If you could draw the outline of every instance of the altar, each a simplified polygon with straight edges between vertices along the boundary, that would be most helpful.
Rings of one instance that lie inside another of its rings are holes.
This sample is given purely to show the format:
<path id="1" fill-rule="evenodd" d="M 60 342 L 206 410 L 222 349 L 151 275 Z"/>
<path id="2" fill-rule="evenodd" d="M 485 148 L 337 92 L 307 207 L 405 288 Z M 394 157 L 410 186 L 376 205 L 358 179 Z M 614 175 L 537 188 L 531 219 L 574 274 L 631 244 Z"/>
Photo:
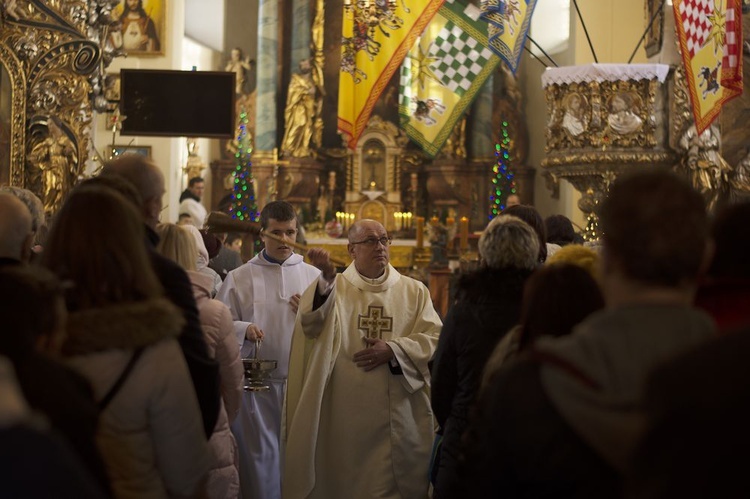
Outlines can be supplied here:
<path id="1" fill-rule="evenodd" d="M 421 249 L 417 247 L 417 241 L 413 239 L 394 239 L 390 248 L 390 262 L 392 266 L 398 269 L 409 269 L 421 262 L 420 257 L 426 254 L 427 262 L 429 262 L 429 242 L 425 241 L 424 245 Z M 307 245 L 311 247 L 319 247 L 329 252 L 332 257 L 344 261 L 349 265 L 352 261 L 348 253 L 347 247 L 348 241 L 346 238 L 316 237 L 307 239 Z"/>

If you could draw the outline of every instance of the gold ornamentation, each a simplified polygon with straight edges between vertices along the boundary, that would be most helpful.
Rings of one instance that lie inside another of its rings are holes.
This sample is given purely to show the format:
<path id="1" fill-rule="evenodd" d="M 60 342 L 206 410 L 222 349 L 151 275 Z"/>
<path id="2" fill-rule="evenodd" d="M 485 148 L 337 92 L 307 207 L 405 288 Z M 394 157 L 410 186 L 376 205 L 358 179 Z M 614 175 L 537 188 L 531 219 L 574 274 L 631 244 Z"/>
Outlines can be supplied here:
<path id="1" fill-rule="evenodd" d="M 62 204 L 64 193 L 70 190 L 75 179 L 68 173 L 77 171 L 77 164 L 78 158 L 73 143 L 63 130 L 63 125 L 56 117 L 50 117 L 47 122 L 48 135 L 45 139 L 37 143 L 29 154 L 29 162 L 39 169 L 41 179 L 42 197 L 46 215 L 53 215 Z"/>
<path id="2" fill-rule="evenodd" d="M 654 148 L 657 144 L 656 131 L 656 99 L 659 86 L 657 81 L 655 86 L 650 80 L 630 80 L 611 82 L 588 82 L 554 85 L 547 86 L 545 90 L 549 120 L 546 133 L 547 137 L 546 152 L 591 147 L 599 148 L 628 147 Z"/>
<path id="3" fill-rule="evenodd" d="M 716 126 L 712 125 L 699 135 L 695 125 L 691 125 L 680 140 L 680 148 L 686 153 L 682 160 L 681 165 L 690 179 L 695 189 L 703 195 L 706 200 L 708 210 L 713 212 L 718 202 L 728 194 L 730 178 L 733 169 L 720 154 L 720 132 Z"/>
<path id="4" fill-rule="evenodd" d="M 25 96 L 26 82 L 25 73 L 19 60 L 9 46 L 4 43 L 0 43 L 0 65 L 2 70 L 7 71 L 10 82 L 11 99 L 9 152 L 10 184 L 20 187 L 24 187 L 24 177 L 25 127 Z"/>
<path id="5" fill-rule="evenodd" d="M 103 94 L 104 69 L 119 52 L 106 44 L 107 33 L 115 23 L 111 18 L 112 3 L 99 0 L 54 1 L 28 0 L 23 6 L 6 13 L 0 36 L 0 62 L 10 75 L 12 90 L 12 123 L 10 180 L 12 184 L 28 188 L 45 199 L 45 207 L 52 212 L 81 174 L 81 169 L 89 154 L 92 110 L 106 111 L 107 102 Z"/>

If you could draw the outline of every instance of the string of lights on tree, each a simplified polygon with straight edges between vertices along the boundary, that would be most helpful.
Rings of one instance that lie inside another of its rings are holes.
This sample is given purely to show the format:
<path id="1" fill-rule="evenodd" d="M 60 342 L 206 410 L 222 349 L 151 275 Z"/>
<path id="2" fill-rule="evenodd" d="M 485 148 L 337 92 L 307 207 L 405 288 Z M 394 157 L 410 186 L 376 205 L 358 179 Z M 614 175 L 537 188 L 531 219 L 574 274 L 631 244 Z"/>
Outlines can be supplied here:
<path id="1" fill-rule="evenodd" d="M 237 135 L 238 149 L 235 155 L 237 161 L 235 172 L 233 195 L 232 203 L 229 209 L 232 217 L 233 218 L 245 221 L 257 221 L 259 217 L 255 196 L 254 187 L 254 179 L 252 173 L 252 164 L 250 160 L 252 151 L 252 147 L 248 130 L 248 119 L 246 111 L 243 109 L 240 113 L 240 122 Z"/>
<path id="2" fill-rule="evenodd" d="M 510 152 L 509 154 L 510 139 L 508 131 L 508 122 L 503 121 L 501 133 L 502 135 L 501 142 L 495 145 L 495 154 L 497 158 L 497 162 L 493 167 L 492 189 L 490 197 L 490 205 L 488 217 L 491 220 L 499 214 L 505 209 L 508 196 L 517 193 L 514 173 L 510 167 Z"/>

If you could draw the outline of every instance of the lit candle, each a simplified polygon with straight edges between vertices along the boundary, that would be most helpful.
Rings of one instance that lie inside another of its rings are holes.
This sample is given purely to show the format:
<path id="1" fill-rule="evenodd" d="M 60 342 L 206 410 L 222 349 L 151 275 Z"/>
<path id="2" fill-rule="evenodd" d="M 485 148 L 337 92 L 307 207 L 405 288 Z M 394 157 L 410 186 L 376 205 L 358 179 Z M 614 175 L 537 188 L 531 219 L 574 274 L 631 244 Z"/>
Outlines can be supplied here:
<path id="1" fill-rule="evenodd" d="M 421 250 L 424 246 L 424 221 L 425 221 L 424 217 L 416 217 L 416 247 Z"/>
<path id="2" fill-rule="evenodd" d="M 405 212 L 406 220 L 406 228 L 409 229 L 412 227 L 412 214 L 411 212 L 407 212 L 406 214 Z"/>
<path id="3" fill-rule="evenodd" d="M 446 220 L 446 225 L 449 227 L 453 226 L 455 222 L 455 219 L 452 217 L 448 217 Z"/>
<path id="4" fill-rule="evenodd" d="M 460 250 L 465 252 L 468 248 L 468 234 L 469 220 L 465 217 L 460 218 Z"/>
<path id="5" fill-rule="evenodd" d="M 403 229 L 403 214 L 400 212 L 395 212 L 394 215 L 396 229 L 399 230 Z"/>

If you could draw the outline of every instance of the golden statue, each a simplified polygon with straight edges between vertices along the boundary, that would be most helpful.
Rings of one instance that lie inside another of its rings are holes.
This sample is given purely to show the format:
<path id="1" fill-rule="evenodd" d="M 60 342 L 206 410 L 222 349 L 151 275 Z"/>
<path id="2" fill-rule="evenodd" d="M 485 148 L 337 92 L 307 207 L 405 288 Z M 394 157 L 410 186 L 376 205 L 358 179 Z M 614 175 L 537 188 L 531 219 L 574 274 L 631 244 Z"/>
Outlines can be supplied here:
<path id="1" fill-rule="evenodd" d="M 309 157 L 313 155 L 310 145 L 314 129 L 314 122 L 316 107 L 315 93 L 316 89 L 311 76 L 311 65 L 309 60 L 302 60 L 300 64 L 300 74 L 292 74 L 288 92 L 287 102 L 284 115 L 285 119 L 285 132 L 282 142 L 281 149 L 285 156 L 298 157 Z"/>
<path id="2" fill-rule="evenodd" d="M 41 171 L 44 211 L 50 215 L 58 210 L 62 202 L 63 197 L 69 187 L 66 180 L 69 171 L 76 171 L 70 167 L 78 162 L 75 148 L 71 140 L 62 130 L 62 125 L 56 117 L 50 117 L 47 122 L 49 136 L 33 147 L 29 156 L 29 161 Z"/>
<path id="3" fill-rule="evenodd" d="M 453 158 L 466 158 L 467 154 L 466 145 L 466 128 L 467 118 L 465 114 L 454 126 L 442 150 L 446 157 Z"/>
<path id="4" fill-rule="evenodd" d="M 729 176 L 733 169 L 720 154 L 720 137 L 717 126 L 712 125 L 699 135 L 693 123 L 681 137 L 679 145 L 686 153 L 683 163 L 695 189 L 702 193 L 706 201 L 708 210 L 713 211 L 719 201 L 727 192 L 729 185 Z"/>

